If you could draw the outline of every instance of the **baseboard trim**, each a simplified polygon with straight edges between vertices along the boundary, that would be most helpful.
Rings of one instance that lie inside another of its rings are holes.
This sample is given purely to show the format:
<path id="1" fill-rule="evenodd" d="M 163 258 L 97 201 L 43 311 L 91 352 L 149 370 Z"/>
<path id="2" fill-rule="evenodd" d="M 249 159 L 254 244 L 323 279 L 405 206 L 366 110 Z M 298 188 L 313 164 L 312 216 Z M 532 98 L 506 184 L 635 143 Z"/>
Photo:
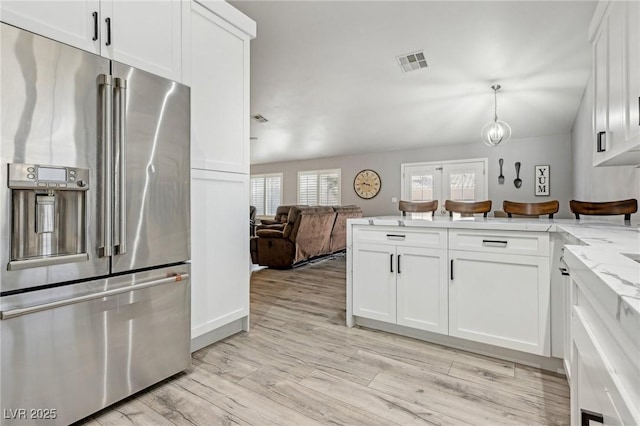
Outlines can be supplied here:
<path id="1" fill-rule="evenodd" d="M 217 342 L 239 332 L 247 330 L 248 317 L 242 317 L 218 328 L 191 339 L 191 353 Z"/>
<path id="2" fill-rule="evenodd" d="M 563 375 L 565 374 L 563 360 L 558 358 L 550 358 L 486 344 L 480 343 L 445 335 L 415 329 L 408 327 L 383 322 L 360 317 L 354 317 L 356 325 L 361 327 L 374 329 L 404 336 L 474 353 L 504 360 L 542 369 Z"/>

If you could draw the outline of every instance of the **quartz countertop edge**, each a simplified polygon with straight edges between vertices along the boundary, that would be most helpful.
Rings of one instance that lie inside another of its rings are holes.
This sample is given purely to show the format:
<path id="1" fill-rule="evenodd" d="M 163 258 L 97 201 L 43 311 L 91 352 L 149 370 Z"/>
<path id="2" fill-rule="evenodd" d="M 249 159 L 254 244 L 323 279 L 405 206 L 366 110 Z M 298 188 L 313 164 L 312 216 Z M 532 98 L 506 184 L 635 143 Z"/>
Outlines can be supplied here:
<path id="1" fill-rule="evenodd" d="M 640 314 L 640 264 L 624 254 L 640 255 L 640 228 L 636 226 L 626 226 L 608 222 L 588 221 L 580 221 L 572 219 L 482 218 L 475 217 L 463 218 L 437 217 L 420 219 L 404 217 L 397 215 L 349 219 L 349 225 L 395 226 L 433 228 L 521 231 L 565 232 L 573 236 L 579 245 L 570 245 L 564 246 L 622 300 L 623 304 Z"/>

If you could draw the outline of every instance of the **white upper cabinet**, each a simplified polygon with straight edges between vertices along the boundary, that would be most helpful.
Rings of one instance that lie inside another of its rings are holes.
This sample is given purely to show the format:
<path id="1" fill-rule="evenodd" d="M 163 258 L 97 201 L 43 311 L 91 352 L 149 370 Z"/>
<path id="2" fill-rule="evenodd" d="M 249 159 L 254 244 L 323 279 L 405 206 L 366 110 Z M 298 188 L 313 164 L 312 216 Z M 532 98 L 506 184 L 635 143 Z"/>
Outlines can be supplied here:
<path id="1" fill-rule="evenodd" d="M 119 62 L 177 81 L 181 81 L 181 0 L 143 1 L 122 1 L 114 0 L 110 1 L 102 0 L 100 5 L 101 13 L 101 55 Z"/>
<path id="2" fill-rule="evenodd" d="M 100 0 L 72 1 L 26 1 L 14 0 L 6 1 L 2 0 L 0 4 L 0 19 L 4 22 L 32 32 L 96 54 L 100 54 Z"/>
<path id="3" fill-rule="evenodd" d="M 199 4 L 192 3 L 190 58 L 186 59 L 185 68 L 189 74 L 189 83 L 192 88 L 192 168 L 241 173 L 249 173 L 249 132 L 248 128 L 249 112 L 249 36 Z"/>
<path id="4" fill-rule="evenodd" d="M 180 0 L 136 1 L 102 0 L 80 0 L 76 1 L 1 1 L 0 8 L 2 21 L 35 33 L 137 68 L 177 81 L 182 81 L 181 34 L 181 14 L 182 4 Z"/>
<path id="5" fill-rule="evenodd" d="M 592 81 L 594 92 L 593 123 L 594 166 L 640 165 L 640 3 L 635 1 L 612 1 L 600 1 L 590 27 L 593 55 L 593 72 Z"/>
<path id="6" fill-rule="evenodd" d="M 627 64 L 625 77 L 626 85 L 625 99 L 626 105 L 625 110 L 626 114 L 625 118 L 627 129 L 627 140 L 633 145 L 640 148 L 640 2 L 636 1 L 626 2 L 627 12 L 626 18 L 627 22 L 626 28 L 627 34 L 625 48 L 625 53 L 627 60 Z"/>

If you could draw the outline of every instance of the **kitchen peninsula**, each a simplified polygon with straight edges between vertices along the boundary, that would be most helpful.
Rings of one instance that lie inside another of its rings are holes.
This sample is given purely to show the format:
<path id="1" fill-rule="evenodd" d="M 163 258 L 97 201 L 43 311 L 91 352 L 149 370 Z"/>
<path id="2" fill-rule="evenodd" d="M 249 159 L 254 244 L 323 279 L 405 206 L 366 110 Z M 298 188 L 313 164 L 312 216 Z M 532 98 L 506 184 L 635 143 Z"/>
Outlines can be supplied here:
<path id="1" fill-rule="evenodd" d="M 593 412 L 607 419 L 616 419 L 622 424 L 640 424 L 640 305 L 640 264 L 636 261 L 640 248 L 640 228 L 606 222 L 539 219 L 475 218 L 432 218 L 422 219 L 388 216 L 348 220 L 347 250 L 347 292 L 346 321 L 348 326 L 360 325 L 560 372 L 566 372 L 572 390 L 572 417 L 577 418 Z"/>

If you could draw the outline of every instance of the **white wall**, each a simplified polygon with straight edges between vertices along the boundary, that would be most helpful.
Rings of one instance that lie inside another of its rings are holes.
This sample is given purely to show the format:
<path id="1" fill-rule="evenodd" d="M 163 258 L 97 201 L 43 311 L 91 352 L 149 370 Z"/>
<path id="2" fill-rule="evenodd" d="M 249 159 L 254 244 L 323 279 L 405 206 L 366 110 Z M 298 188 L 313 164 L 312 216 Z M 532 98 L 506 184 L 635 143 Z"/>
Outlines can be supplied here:
<path id="1" fill-rule="evenodd" d="M 283 204 L 295 204 L 297 200 L 297 171 L 340 168 L 342 172 L 342 204 L 356 204 L 361 206 L 365 216 L 398 214 L 397 204 L 390 201 L 392 197 L 400 198 L 401 190 L 401 179 L 400 164 L 405 163 L 453 160 L 469 158 L 489 158 L 488 178 L 489 186 L 489 197 L 493 202 L 493 210 L 500 210 L 504 199 L 525 202 L 539 202 L 557 198 L 560 202 L 560 210 L 556 217 L 570 217 L 568 204 L 571 194 L 571 136 L 568 134 L 548 137 L 524 139 L 513 139 L 504 144 L 494 148 L 485 146 L 480 140 L 471 144 L 441 146 L 412 150 L 396 151 L 299 161 L 251 165 L 251 174 L 283 172 Z M 373 169 L 380 174 L 382 181 L 381 192 L 372 200 L 363 200 L 356 195 L 353 189 L 353 180 L 358 172 L 364 168 Z M 550 165 L 551 177 L 551 189 L 549 197 L 535 197 L 534 192 L 534 165 Z M 518 190 L 513 184 L 516 161 L 520 161 L 522 165 L 520 175 L 524 185 Z M 499 185 L 497 179 L 499 172 L 498 158 L 504 158 L 504 168 L 505 184 Z"/>
<path id="2" fill-rule="evenodd" d="M 631 166 L 593 167 L 593 153 L 595 137 L 592 131 L 592 83 L 589 81 L 572 130 L 572 148 L 573 172 L 572 181 L 573 185 L 572 198 L 583 201 L 608 201 L 632 198 L 640 199 L 640 168 Z M 636 213 L 632 217 L 632 223 L 636 224 L 640 223 L 640 214 Z M 621 221 L 620 217 L 613 217 L 609 219 L 616 222 Z"/>

